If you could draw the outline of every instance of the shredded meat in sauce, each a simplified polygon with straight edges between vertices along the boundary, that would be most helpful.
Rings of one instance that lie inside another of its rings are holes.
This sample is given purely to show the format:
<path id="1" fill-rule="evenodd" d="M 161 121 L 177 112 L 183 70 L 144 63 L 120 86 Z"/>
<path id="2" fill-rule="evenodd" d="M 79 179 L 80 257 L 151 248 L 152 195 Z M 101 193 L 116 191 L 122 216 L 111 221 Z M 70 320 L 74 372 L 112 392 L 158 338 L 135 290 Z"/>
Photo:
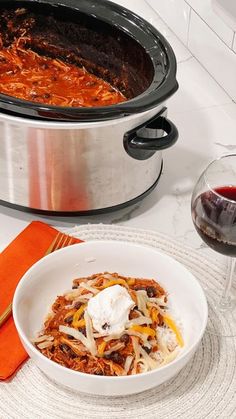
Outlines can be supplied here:
<path id="1" fill-rule="evenodd" d="M 25 47 L 28 38 L 21 37 L 16 40 L 8 47 L 0 46 L 0 93 L 26 100 L 40 103 L 50 105 L 74 107 L 93 107 L 113 105 L 122 102 L 126 100 L 125 96 L 105 81 L 88 72 L 85 68 L 80 68 L 75 65 L 64 62 L 58 59 L 54 59 L 44 56 L 39 55 L 30 49 Z"/>

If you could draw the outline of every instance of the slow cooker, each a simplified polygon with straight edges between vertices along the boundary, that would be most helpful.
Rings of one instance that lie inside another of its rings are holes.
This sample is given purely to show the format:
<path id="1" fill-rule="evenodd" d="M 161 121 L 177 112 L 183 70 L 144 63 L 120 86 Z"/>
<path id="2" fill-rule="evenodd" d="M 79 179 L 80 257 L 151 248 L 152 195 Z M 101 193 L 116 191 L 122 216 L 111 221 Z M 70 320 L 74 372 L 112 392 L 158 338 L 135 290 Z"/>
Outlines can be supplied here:
<path id="1" fill-rule="evenodd" d="M 156 186 L 162 170 L 162 159 L 161 150 L 172 146 L 178 138 L 177 128 L 166 116 L 166 101 L 178 88 L 176 77 L 176 60 L 172 48 L 163 36 L 150 24 L 132 12 L 113 3 L 103 0 L 0 0 L 0 27 L 2 12 L 8 10 L 14 14 L 17 9 L 24 8 L 34 16 L 35 22 L 31 35 L 39 40 L 43 53 L 47 54 L 49 39 L 54 41 L 50 48 L 50 54 L 64 58 L 70 56 L 76 57 L 79 65 L 108 81 L 126 95 L 127 101 L 111 106 L 84 108 L 49 106 L 0 94 L 0 204 L 32 212 L 60 215 L 90 214 L 113 210 L 132 204 L 146 195 Z M 20 19 L 22 14 L 16 15 L 16 19 Z M 20 21 L 16 21 L 16 26 L 20 27 Z"/>

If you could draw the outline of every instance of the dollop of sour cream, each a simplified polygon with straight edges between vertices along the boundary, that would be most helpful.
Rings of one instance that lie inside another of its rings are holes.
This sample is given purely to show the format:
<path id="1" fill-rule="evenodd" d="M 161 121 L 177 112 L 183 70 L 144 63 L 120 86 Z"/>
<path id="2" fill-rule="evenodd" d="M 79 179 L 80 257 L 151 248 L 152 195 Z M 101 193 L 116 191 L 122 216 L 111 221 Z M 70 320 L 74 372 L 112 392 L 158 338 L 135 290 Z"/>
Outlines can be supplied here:
<path id="1" fill-rule="evenodd" d="M 114 285 L 103 290 L 89 300 L 87 308 L 88 313 L 92 321 L 94 329 L 100 333 L 104 335 L 119 334 L 123 332 L 125 328 L 126 323 L 128 320 L 130 311 L 135 305 L 128 292 L 125 288 L 119 285 Z"/>

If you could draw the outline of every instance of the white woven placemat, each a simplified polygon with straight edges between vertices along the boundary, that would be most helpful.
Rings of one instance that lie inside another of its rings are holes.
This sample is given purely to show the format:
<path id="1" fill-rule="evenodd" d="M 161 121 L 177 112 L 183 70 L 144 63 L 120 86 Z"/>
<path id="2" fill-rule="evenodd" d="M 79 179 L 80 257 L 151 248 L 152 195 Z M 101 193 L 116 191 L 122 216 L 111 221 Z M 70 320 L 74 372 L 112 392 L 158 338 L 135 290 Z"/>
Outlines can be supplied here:
<path id="1" fill-rule="evenodd" d="M 140 394 L 124 397 L 106 397 L 86 395 L 70 391 L 51 382 L 30 360 L 23 366 L 11 382 L 0 384 L 0 419 L 54 419 L 59 418 L 67 419 L 114 418 L 119 419 L 124 418 L 173 419 L 236 418 L 236 340 L 231 338 L 221 339 L 206 332 L 199 348 L 193 359 L 189 363 L 175 378 L 158 387 Z M 224 275 L 223 267 L 219 264 L 206 260 L 195 251 L 161 234 L 147 231 L 101 224 L 76 227 L 68 231 L 72 234 L 85 240 L 98 239 L 124 240 L 153 246 L 173 257 L 186 266 L 199 280 L 203 286 L 210 286 L 217 297 L 223 285 Z M 217 328 L 219 320 L 215 311 L 211 308 L 209 321 L 212 327 Z"/>

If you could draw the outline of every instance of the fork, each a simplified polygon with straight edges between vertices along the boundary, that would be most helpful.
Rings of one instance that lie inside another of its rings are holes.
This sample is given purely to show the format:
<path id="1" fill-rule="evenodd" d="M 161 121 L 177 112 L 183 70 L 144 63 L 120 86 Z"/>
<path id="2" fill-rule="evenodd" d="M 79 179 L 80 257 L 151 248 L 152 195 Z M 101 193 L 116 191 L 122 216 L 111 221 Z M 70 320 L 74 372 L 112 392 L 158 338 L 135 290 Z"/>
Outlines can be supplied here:
<path id="1" fill-rule="evenodd" d="M 57 250 L 68 246 L 74 244 L 73 242 L 74 238 L 63 233 L 59 232 L 55 238 L 50 245 L 46 251 L 44 255 L 45 256 Z M 8 306 L 0 316 L 0 327 L 6 322 L 12 313 L 12 304 L 11 302 Z"/>

